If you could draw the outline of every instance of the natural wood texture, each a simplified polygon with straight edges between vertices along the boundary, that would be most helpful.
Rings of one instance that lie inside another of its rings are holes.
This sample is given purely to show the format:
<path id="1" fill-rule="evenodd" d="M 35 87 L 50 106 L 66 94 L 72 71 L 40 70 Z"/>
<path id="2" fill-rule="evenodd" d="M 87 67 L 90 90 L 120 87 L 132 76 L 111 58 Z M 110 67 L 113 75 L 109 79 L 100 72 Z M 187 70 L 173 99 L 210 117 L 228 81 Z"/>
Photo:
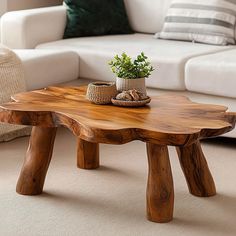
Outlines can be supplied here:
<path id="1" fill-rule="evenodd" d="M 78 145 L 78 167 L 86 169 L 93 169 L 99 167 L 99 150 L 98 143 L 117 144 L 123 144 L 135 140 L 140 140 L 147 143 L 147 149 L 149 164 L 149 171 L 147 189 L 147 214 L 149 220 L 157 222 L 169 222 L 173 216 L 173 210 L 174 194 L 172 177 L 168 154 L 167 145 L 178 146 L 179 158 L 189 186 L 191 193 L 198 196 L 210 196 L 215 194 L 215 186 L 199 143 L 199 139 L 220 135 L 233 129 L 236 121 L 236 114 L 226 112 L 227 108 L 223 106 L 200 104 L 192 102 L 184 96 L 170 95 L 152 97 L 151 103 L 144 107 L 136 108 L 118 107 L 111 105 L 96 105 L 89 102 L 85 97 L 87 87 L 51 87 L 41 90 L 18 94 L 13 97 L 14 102 L 5 104 L 0 107 L 0 121 L 15 124 L 38 126 L 33 128 L 29 149 L 26 158 L 17 186 L 17 192 L 30 195 L 41 194 L 47 170 L 51 158 L 56 129 L 60 125 L 68 128 L 79 138 Z"/>
<path id="2" fill-rule="evenodd" d="M 42 193 L 44 183 L 46 175 L 50 162 L 53 150 L 53 146 L 55 138 L 56 132 L 56 128 L 33 127 L 30 140 L 29 145 L 26 156 L 17 185 L 16 191 L 20 194 L 27 195 L 36 195 Z"/>
<path id="3" fill-rule="evenodd" d="M 46 89 L 23 93 L 13 96 L 14 102 L 2 105 L 2 111 L 0 114 L 0 121 L 17 124 L 54 127 L 62 125 L 67 127 L 72 130 L 75 135 L 84 140 L 95 143 L 101 143 L 120 144 L 129 142 L 136 139 L 161 145 L 187 145 L 192 143 L 201 138 L 215 136 L 222 134 L 231 130 L 235 122 L 230 123 L 231 119 L 227 119 L 226 107 L 214 105 L 209 105 L 193 103 L 187 98 L 183 96 L 173 95 L 168 95 L 153 97 L 150 105 L 134 109 L 134 108 L 117 107 L 112 105 L 95 105 L 86 100 L 85 95 L 86 91 L 86 87 L 50 87 Z"/>
<path id="4" fill-rule="evenodd" d="M 169 158 L 167 146 L 160 146 L 155 144 L 147 143 L 147 149 L 149 168 L 147 188 L 147 216 L 149 220 L 156 222 L 162 223 L 171 221 L 173 217 L 174 199 L 174 195 L 173 182 L 170 163 Z"/>
<path id="5" fill-rule="evenodd" d="M 95 169 L 99 167 L 99 144 L 95 143 L 88 142 L 79 138 L 78 141 L 77 160 L 77 166 L 82 169 Z"/>
<path id="6" fill-rule="evenodd" d="M 184 173 L 189 189 L 190 193 L 196 196 L 202 197 L 206 197 L 213 196 L 216 194 L 216 190 L 215 186 L 214 181 L 210 172 L 207 162 L 205 158 L 199 141 L 197 141 L 197 142 L 191 145 L 183 147 L 177 147 L 177 151 L 182 169 Z"/>

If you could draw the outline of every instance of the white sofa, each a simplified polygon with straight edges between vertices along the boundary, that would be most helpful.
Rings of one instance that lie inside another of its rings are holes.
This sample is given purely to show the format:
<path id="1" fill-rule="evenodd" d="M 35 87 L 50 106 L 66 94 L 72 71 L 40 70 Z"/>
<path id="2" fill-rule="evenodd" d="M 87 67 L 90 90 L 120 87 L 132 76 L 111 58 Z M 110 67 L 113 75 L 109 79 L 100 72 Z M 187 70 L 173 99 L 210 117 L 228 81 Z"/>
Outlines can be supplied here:
<path id="1" fill-rule="evenodd" d="M 53 84 L 57 84 L 71 81 L 77 79 L 79 75 L 79 59 L 76 53 L 71 51 L 55 50 L 44 50 L 26 49 L 28 50 L 22 49 L 18 49 L 13 51 L 18 55 L 22 62 L 24 69 L 25 73 L 26 85 L 27 90 L 32 90 L 42 88 Z"/>
<path id="2" fill-rule="evenodd" d="M 77 56 L 77 71 L 78 77 L 99 80 L 115 80 L 114 75 L 110 72 L 107 62 L 117 53 L 127 52 L 133 56 L 142 51 L 149 57 L 153 65 L 156 69 L 147 81 L 147 86 L 155 89 L 151 93 L 175 92 L 187 95 L 194 100 L 201 102 L 222 104 L 228 106 L 230 110 L 236 111 L 236 46 L 217 46 L 188 42 L 154 39 L 153 35 L 162 29 L 163 21 L 171 0 L 125 0 L 125 4 L 130 22 L 135 34 L 75 38 L 63 40 L 63 35 L 66 23 L 66 8 L 62 6 L 20 11 L 16 12 L 10 12 L 4 15 L 1 20 L 1 42 L 11 48 L 18 49 L 33 49 L 37 53 L 48 50 L 48 56 L 55 50 L 63 53 L 68 52 L 72 57 Z M 50 74 L 46 77 L 39 72 L 38 77 L 35 75 L 29 76 L 32 86 L 29 88 L 35 88 L 42 87 L 55 82 Z M 59 66 L 56 64 L 50 63 L 50 70 L 58 70 Z M 68 75 L 67 80 L 72 79 L 76 73 Z M 227 135 L 236 137 L 236 130 Z M 68 67 L 69 61 L 64 60 L 64 66 Z M 41 76 L 42 84 L 37 81 Z M 72 71 L 76 65 L 70 67 Z M 76 61 L 72 59 L 73 63 Z"/>

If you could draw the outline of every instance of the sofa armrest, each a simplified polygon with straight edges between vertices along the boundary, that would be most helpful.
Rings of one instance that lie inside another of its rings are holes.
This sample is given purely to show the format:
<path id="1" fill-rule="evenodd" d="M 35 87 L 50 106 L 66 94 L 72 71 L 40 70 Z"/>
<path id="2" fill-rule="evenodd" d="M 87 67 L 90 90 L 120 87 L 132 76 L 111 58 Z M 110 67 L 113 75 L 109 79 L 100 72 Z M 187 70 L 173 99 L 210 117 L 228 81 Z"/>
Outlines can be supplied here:
<path id="1" fill-rule="evenodd" d="M 1 43 L 11 48 L 18 49 L 30 49 L 35 48 L 39 44 L 59 40 L 63 38 L 64 31 L 66 23 L 66 6 L 58 6 L 56 7 L 50 7 L 34 9 L 17 11 L 13 12 L 9 12 L 3 15 L 1 19 Z"/>

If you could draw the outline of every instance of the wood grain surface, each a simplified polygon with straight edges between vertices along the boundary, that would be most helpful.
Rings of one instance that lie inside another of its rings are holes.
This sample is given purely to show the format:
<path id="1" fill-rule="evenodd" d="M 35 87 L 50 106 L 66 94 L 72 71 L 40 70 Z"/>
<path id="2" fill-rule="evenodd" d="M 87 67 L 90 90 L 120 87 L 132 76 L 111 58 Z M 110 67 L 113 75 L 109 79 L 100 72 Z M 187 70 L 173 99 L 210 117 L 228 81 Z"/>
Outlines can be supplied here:
<path id="1" fill-rule="evenodd" d="M 49 165 L 51 160 L 56 132 L 57 129 L 55 128 L 33 127 L 25 160 L 18 181 L 17 185 L 16 190 L 19 194 L 26 195 L 37 195 L 42 193 L 43 188 L 45 179 Z"/>
<path id="2" fill-rule="evenodd" d="M 186 179 L 189 188 L 189 192 L 194 195 L 200 197 L 208 197 L 213 196 L 216 194 L 216 190 L 213 178 L 211 174 L 206 160 L 204 155 L 199 141 L 191 145 L 183 147 L 176 147 L 179 158 L 180 163 Z"/>
<path id="3" fill-rule="evenodd" d="M 147 143 L 147 151 L 149 167 L 147 189 L 146 195 L 147 207 L 147 218 L 151 221 L 162 223 L 168 222 L 172 220 L 173 216 L 174 200 L 174 192 L 172 175 L 167 146 L 160 146 L 155 144 Z"/>
<path id="4" fill-rule="evenodd" d="M 99 167 L 99 144 L 95 143 L 91 143 L 86 141 L 79 138 L 78 140 L 77 159 L 77 166 L 82 169 L 95 169 Z"/>
<path id="5" fill-rule="evenodd" d="M 161 145 L 188 145 L 201 138 L 216 136 L 229 131 L 235 126 L 235 116 L 228 115 L 225 106 L 209 105 L 194 103 L 184 96 L 172 95 L 166 95 L 153 97 L 150 105 L 138 108 L 131 108 L 117 107 L 113 105 L 96 105 L 91 103 L 85 98 L 86 86 L 82 87 L 50 87 L 46 89 L 18 94 L 13 97 L 15 101 L 1 106 L 0 121 L 9 123 L 49 127 L 66 126 L 78 137 L 89 142 L 98 143 L 121 144 L 136 140 L 155 143 Z"/>

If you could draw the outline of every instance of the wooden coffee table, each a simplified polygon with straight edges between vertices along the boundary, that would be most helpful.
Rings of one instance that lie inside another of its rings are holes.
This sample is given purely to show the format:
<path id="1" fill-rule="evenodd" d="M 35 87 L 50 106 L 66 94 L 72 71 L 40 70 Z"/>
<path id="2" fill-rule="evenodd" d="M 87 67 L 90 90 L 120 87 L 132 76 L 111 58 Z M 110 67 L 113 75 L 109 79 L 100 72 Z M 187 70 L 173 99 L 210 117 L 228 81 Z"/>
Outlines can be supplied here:
<path id="1" fill-rule="evenodd" d="M 13 97 L 14 102 L 8 103 L 1 106 L 0 121 L 13 124 L 32 125 L 33 127 L 26 158 L 16 187 L 17 193 L 25 195 L 34 195 L 42 193 L 45 178 L 52 154 L 57 127 L 64 126 L 71 130 L 78 138 L 78 167 L 85 169 L 94 169 L 99 167 L 99 143 L 114 144 L 123 144 L 135 140 L 146 142 L 149 167 L 147 190 L 147 216 L 149 220 L 156 222 L 168 222 L 173 218 L 174 195 L 173 183 L 167 145 L 176 146 L 181 166 L 187 181 L 190 193 L 196 196 L 205 197 L 216 195 L 215 185 L 200 145 L 199 139 L 221 135 L 233 129 L 235 125 L 236 115 L 226 112 L 227 108 L 222 106 L 200 104 L 194 103 L 184 96 L 170 95 L 153 97 L 150 105 L 138 108 L 130 108 L 116 107 L 112 105 L 99 105 L 91 104 L 85 97 L 86 87 L 50 87 L 43 90 L 34 91 L 18 94 Z"/>

